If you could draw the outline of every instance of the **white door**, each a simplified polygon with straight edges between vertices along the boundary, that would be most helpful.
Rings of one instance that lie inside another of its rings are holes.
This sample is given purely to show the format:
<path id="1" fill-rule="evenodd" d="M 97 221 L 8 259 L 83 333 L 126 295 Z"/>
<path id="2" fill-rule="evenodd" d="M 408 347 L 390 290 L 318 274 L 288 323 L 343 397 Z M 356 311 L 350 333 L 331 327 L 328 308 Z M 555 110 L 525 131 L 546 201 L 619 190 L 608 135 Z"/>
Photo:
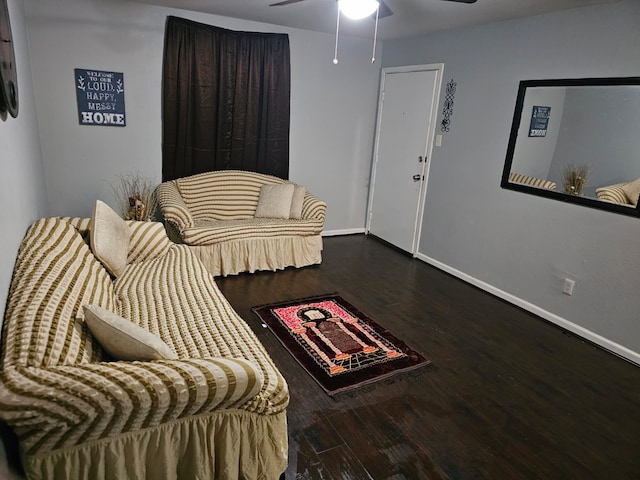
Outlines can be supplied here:
<path id="1" fill-rule="evenodd" d="M 372 189 L 370 197 L 368 231 L 380 238 L 412 254 L 416 254 L 423 208 L 425 190 L 436 119 L 436 111 L 442 75 L 443 66 L 439 64 L 409 67 L 383 69 L 375 147 Z"/>

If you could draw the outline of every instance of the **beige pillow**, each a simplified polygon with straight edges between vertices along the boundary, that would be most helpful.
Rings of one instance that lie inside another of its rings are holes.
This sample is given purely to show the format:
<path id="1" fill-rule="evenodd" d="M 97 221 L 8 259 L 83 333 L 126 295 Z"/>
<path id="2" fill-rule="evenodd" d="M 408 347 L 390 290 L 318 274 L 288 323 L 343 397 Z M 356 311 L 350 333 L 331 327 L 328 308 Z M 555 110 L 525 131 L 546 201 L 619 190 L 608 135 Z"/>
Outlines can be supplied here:
<path id="1" fill-rule="evenodd" d="M 128 224 L 104 202 L 97 200 L 94 208 L 89 227 L 90 235 L 90 245 L 94 254 L 110 273 L 112 275 L 116 277 L 122 274 L 127 264 L 127 259 L 129 243 L 130 231 Z"/>
<path id="2" fill-rule="evenodd" d="M 146 361 L 162 359 L 176 359 L 177 355 L 171 348 L 158 337 L 147 330 L 112 312 L 96 305 L 83 305 L 85 321 L 92 334 L 105 351 L 113 358 L 117 360 L 134 361 Z"/>
<path id="3" fill-rule="evenodd" d="M 274 184 L 264 185 L 261 187 L 260 194 L 255 214 L 255 218 L 279 218 L 288 219 L 290 215 L 292 201 L 294 190 L 294 184 L 290 183 L 284 184 Z"/>
<path id="4" fill-rule="evenodd" d="M 289 217 L 291 219 L 302 219 L 302 213 L 303 203 L 306 192 L 306 186 L 295 185 L 291 205 Z"/>
<path id="5" fill-rule="evenodd" d="M 640 195 L 640 178 L 635 180 L 622 186 L 623 191 L 624 191 L 629 203 L 636 206 L 638 202 L 638 198 Z"/>

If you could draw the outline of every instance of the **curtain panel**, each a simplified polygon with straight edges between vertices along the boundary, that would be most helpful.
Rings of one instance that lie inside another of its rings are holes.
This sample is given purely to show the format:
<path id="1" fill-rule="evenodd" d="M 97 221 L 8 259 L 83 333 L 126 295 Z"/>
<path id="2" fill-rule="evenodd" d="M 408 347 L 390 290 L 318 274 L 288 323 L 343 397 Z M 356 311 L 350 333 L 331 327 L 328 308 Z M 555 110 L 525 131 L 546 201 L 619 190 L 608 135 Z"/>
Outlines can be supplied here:
<path id="1" fill-rule="evenodd" d="M 280 34 L 232 31 L 175 17 L 168 17 L 166 22 L 163 68 L 163 114 L 162 177 L 164 181 L 209 171 L 235 169 L 253 171 L 287 179 L 289 167 L 290 91 L 290 55 L 288 34 Z"/>

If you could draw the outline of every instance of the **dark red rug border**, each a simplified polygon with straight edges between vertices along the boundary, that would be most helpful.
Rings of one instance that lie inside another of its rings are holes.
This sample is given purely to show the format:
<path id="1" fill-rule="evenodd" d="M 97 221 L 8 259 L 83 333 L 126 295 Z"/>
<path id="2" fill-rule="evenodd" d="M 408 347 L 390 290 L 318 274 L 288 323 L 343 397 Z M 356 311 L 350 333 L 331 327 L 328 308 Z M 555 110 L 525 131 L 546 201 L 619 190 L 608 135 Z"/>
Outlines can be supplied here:
<path id="1" fill-rule="evenodd" d="M 328 294 L 251 307 L 251 309 L 274 334 L 287 350 L 328 395 L 333 395 L 354 389 L 430 364 L 431 362 L 411 348 L 405 343 L 336 293 Z M 364 370 L 346 373 L 333 377 L 326 374 L 308 355 L 289 334 L 286 327 L 270 312 L 276 308 L 288 307 L 302 303 L 321 300 L 333 300 L 367 324 L 378 333 L 388 339 L 407 356 L 399 359 L 370 367 Z"/>

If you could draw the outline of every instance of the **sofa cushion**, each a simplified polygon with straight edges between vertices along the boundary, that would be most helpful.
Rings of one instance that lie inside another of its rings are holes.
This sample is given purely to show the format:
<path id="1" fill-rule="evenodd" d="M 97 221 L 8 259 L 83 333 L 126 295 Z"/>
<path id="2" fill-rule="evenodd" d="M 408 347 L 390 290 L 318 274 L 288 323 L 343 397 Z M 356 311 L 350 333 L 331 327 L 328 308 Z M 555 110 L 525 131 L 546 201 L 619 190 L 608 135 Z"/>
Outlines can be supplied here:
<path id="1" fill-rule="evenodd" d="M 282 411 L 288 402 L 288 392 L 285 381 L 248 325 L 232 308 L 217 286 L 214 278 L 206 269 L 191 248 L 184 245 L 175 245 L 163 256 L 153 261 L 132 265 L 113 283 L 119 311 L 124 317 L 134 319 L 138 325 L 143 325 L 160 336 L 184 362 L 196 358 L 223 357 L 227 360 L 243 361 L 253 364 L 256 370 L 263 373 L 258 378 L 246 365 L 242 367 L 250 381 L 264 382 L 256 399 L 242 406 L 243 410 L 270 414 Z M 225 395 L 221 389 L 215 392 L 215 399 Z M 237 380 L 232 383 L 235 390 L 243 385 Z"/>
<path id="2" fill-rule="evenodd" d="M 128 224 L 104 202 L 97 200 L 95 204 L 90 223 L 90 242 L 91 248 L 94 254 L 111 274 L 115 277 L 119 276 L 124 270 L 127 264 L 127 259 L 129 243 L 130 231 Z"/>
<path id="3" fill-rule="evenodd" d="M 205 222 L 199 223 L 193 228 L 188 229 L 183 232 L 183 239 L 185 244 L 199 246 L 232 241 L 247 240 L 254 238 L 271 238 L 293 236 L 299 236 L 318 235 L 322 232 L 323 224 L 322 220 L 312 219 L 299 219 L 252 218 L 251 219 Z"/>
<path id="4" fill-rule="evenodd" d="M 302 211 L 304 199 L 306 192 L 306 187 L 299 185 L 295 185 L 291 204 L 290 213 L 288 218 L 293 219 L 302 219 Z"/>
<path id="5" fill-rule="evenodd" d="M 622 189 L 624 192 L 629 203 L 636 206 L 638 202 L 638 198 L 640 195 L 640 178 L 630 182 L 623 185 Z"/>
<path id="6" fill-rule="evenodd" d="M 94 305 L 83 305 L 85 321 L 93 335 L 107 353 L 116 360 L 135 361 L 146 361 L 164 359 L 177 359 L 176 355 L 167 344 L 147 330 L 116 314 L 104 308 Z"/>
<path id="7" fill-rule="evenodd" d="M 271 218 L 288 219 L 290 215 L 292 202 L 295 186 L 290 183 L 285 184 L 263 185 L 260 190 L 260 194 L 255 213 L 255 218 Z"/>

